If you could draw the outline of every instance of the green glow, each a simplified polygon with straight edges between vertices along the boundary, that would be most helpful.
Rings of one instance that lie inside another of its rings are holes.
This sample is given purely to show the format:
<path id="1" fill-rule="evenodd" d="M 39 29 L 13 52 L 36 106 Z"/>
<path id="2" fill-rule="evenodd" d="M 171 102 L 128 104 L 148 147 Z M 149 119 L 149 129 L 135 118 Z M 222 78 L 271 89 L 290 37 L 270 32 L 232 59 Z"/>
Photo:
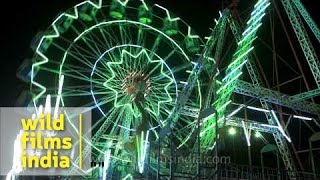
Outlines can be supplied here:
<path id="1" fill-rule="evenodd" d="M 255 8 L 250 17 L 247 23 L 247 26 L 244 31 L 238 43 L 237 51 L 233 54 L 233 58 L 226 71 L 226 75 L 222 81 L 222 86 L 218 89 L 217 94 L 217 99 L 213 104 L 213 108 L 219 110 L 218 115 L 218 119 L 222 119 L 224 116 L 225 110 L 228 105 L 230 101 L 231 94 L 236 86 L 234 82 L 238 80 L 242 73 L 242 67 L 247 61 L 246 57 L 253 49 L 252 43 L 256 38 L 255 34 L 258 29 L 261 25 L 260 21 L 265 14 L 264 12 L 269 5 L 269 3 L 265 5 L 265 1 L 260 0 L 255 6 Z M 207 149 L 213 146 L 212 144 L 215 137 L 215 131 L 214 127 L 215 119 L 212 114 L 209 117 L 205 118 L 204 125 L 204 131 L 201 132 L 202 138 L 201 147 Z M 228 117 L 234 114 L 242 108 L 242 107 L 228 115 Z M 234 128 L 230 130 L 232 135 L 236 133 Z M 212 37 L 208 38 L 212 40 Z M 248 141 L 248 135 L 247 138 L 247 143 Z M 248 145 L 251 143 L 249 141 Z"/>
<path id="2" fill-rule="evenodd" d="M 127 174 L 122 180 L 133 180 L 133 178 L 131 174 Z"/>
<path id="3" fill-rule="evenodd" d="M 242 44 L 244 42 L 252 35 L 253 35 L 262 24 L 263 23 L 259 23 L 259 24 L 249 31 L 249 33 L 245 34 L 245 36 L 242 40 L 238 42 L 238 44 Z"/>
<path id="4" fill-rule="evenodd" d="M 259 0 L 254 6 L 254 8 L 258 8 L 256 7 L 266 2 L 268 0 Z"/>
<path id="5" fill-rule="evenodd" d="M 139 22 L 147 24 L 151 23 L 152 21 L 150 18 L 142 17 L 140 19 L 139 17 Z"/>
<path id="6" fill-rule="evenodd" d="M 255 137 L 258 138 L 260 138 L 262 136 L 260 132 L 258 131 L 255 132 Z"/>
<path id="7" fill-rule="evenodd" d="M 228 68 L 232 67 L 236 62 L 237 64 L 237 61 L 241 59 L 248 54 L 255 48 L 253 46 L 247 50 L 235 59 L 232 63 L 228 65 Z"/>
<path id="8" fill-rule="evenodd" d="M 110 17 L 111 16 L 116 19 L 122 19 L 123 18 L 123 14 L 119 12 L 115 11 L 111 11 L 110 13 Z"/>
<path id="9" fill-rule="evenodd" d="M 225 80 L 234 73 L 239 69 L 243 67 L 242 66 L 248 61 L 246 58 L 246 60 L 241 63 L 241 64 L 236 67 L 221 80 L 223 81 Z"/>
<path id="10" fill-rule="evenodd" d="M 234 135 L 236 134 L 236 129 L 234 127 L 230 127 L 228 130 L 228 134 L 233 136 Z"/>
<path id="11" fill-rule="evenodd" d="M 170 72 L 167 68 L 164 61 L 159 59 L 160 60 L 152 60 L 146 50 L 143 49 L 135 55 L 130 52 L 126 50 L 122 50 L 121 57 L 119 62 L 114 62 L 110 61 L 106 63 L 106 64 L 110 71 L 111 75 L 103 84 L 104 87 L 111 90 L 114 94 L 114 107 L 118 107 L 117 108 L 125 106 L 129 107 L 132 113 L 137 117 L 138 115 L 133 108 L 132 103 L 134 101 L 133 96 L 125 96 L 121 90 L 120 84 L 118 84 L 118 87 L 115 87 L 116 83 L 116 79 L 119 79 L 119 77 L 126 78 L 121 75 L 119 71 L 114 69 L 127 69 L 131 67 L 139 67 L 139 64 L 146 64 L 145 68 L 154 63 L 160 64 L 160 72 L 162 76 L 167 78 L 167 83 L 162 85 L 164 93 L 160 99 L 152 103 L 157 103 L 156 108 L 150 107 L 146 107 L 147 110 L 155 115 L 156 117 L 160 115 L 160 108 L 163 107 L 162 104 L 171 103 L 173 100 L 168 89 L 175 85 L 175 82 L 171 73 L 170 77 L 165 71 Z M 134 58 L 134 61 L 129 59 Z"/>
<path id="12" fill-rule="evenodd" d="M 234 81 L 238 79 L 243 73 L 244 72 L 240 72 L 236 75 L 230 80 L 220 88 L 218 89 L 217 94 L 218 94 L 230 84 Z"/>
<path id="13" fill-rule="evenodd" d="M 173 18 L 171 16 L 168 10 L 168 9 L 165 8 L 157 4 L 154 5 L 165 11 L 167 16 L 167 19 L 172 22 L 175 21 L 177 21 L 181 19 L 179 17 Z"/>
<path id="14" fill-rule="evenodd" d="M 139 22 L 143 23 L 148 24 L 152 22 L 152 11 L 150 10 L 153 10 L 149 8 L 144 2 L 145 1 L 141 1 L 143 2 L 143 4 L 139 6 L 138 10 L 139 12 L 138 11 Z"/>
<path id="15" fill-rule="evenodd" d="M 98 4 L 96 4 L 90 1 L 85 1 L 78 4 L 74 6 L 74 15 L 66 13 L 63 13 L 56 18 L 51 25 L 54 31 L 53 30 L 53 34 L 46 35 L 42 37 L 36 49 L 36 54 L 38 54 L 42 59 L 41 61 L 37 62 L 32 65 L 31 76 L 31 84 L 37 87 L 42 90 L 34 97 L 33 98 L 33 102 L 36 108 L 36 102 L 46 91 L 46 87 L 34 81 L 34 70 L 41 66 L 43 64 L 44 64 L 48 62 L 48 60 L 47 56 L 43 54 L 40 50 L 40 48 L 43 42 L 48 39 L 60 37 L 60 34 L 56 25 L 56 22 L 64 16 L 66 16 L 74 19 L 78 19 L 78 7 L 82 5 L 87 3 L 98 9 L 100 9 L 102 4 L 102 0 L 98 0 Z"/>
<path id="16" fill-rule="evenodd" d="M 99 27 L 99 26 L 115 24 L 116 23 L 130 23 L 143 26 L 143 27 L 148 28 L 154 31 L 157 33 L 161 34 L 163 36 L 176 46 L 179 50 L 184 56 L 186 59 L 186 60 L 190 61 L 189 57 L 187 56 L 182 47 L 179 46 L 176 41 L 172 39 L 172 38 L 161 31 L 149 25 L 134 21 L 128 20 L 113 20 L 115 21 L 101 22 L 97 24 L 92 26 L 79 34 L 73 41 L 75 42 L 79 40 L 81 38 L 86 34 L 93 30 L 94 29 Z M 176 21 L 180 19 L 181 18 L 175 18 L 171 21 Z"/>
<path id="17" fill-rule="evenodd" d="M 270 4 L 269 2 L 266 6 L 265 3 L 267 2 L 266 0 L 261 3 L 255 4 L 258 6 L 255 6 L 255 8 L 253 12 L 250 14 L 252 15 L 250 19 L 252 19 L 256 17 L 256 15 L 260 14 L 261 12 L 265 11 L 265 10 Z M 250 22 L 250 21 L 251 20 L 247 21 Z"/>
<path id="18" fill-rule="evenodd" d="M 220 112 L 221 111 L 228 105 L 233 101 L 230 100 L 224 104 L 217 109 L 217 112 Z"/>

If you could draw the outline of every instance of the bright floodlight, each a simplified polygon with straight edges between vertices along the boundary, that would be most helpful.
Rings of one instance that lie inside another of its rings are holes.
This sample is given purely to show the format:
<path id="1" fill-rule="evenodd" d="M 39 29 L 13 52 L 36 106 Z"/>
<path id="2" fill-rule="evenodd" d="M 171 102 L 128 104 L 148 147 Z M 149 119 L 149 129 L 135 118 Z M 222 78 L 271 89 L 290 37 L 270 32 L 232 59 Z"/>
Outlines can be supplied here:
<path id="1" fill-rule="evenodd" d="M 236 133 L 236 129 L 234 127 L 230 127 L 228 131 L 229 135 L 235 135 Z"/>
<path id="2" fill-rule="evenodd" d="M 254 136 L 257 138 L 260 138 L 261 137 L 261 133 L 258 131 L 256 131 Z"/>

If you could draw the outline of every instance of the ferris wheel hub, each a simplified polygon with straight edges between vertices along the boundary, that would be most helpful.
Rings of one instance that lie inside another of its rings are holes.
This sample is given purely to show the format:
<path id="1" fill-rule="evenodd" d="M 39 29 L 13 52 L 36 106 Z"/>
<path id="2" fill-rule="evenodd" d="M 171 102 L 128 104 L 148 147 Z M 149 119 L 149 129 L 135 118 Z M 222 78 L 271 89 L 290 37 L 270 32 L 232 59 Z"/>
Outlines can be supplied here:
<path id="1" fill-rule="evenodd" d="M 129 73 L 129 75 L 124 79 L 123 84 L 123 88 L 127 95 L 132 96 L 135 100 L 136 101 L 141 101 L 149 94 L 151 89 L 151 85 L 150 80 L 145 73 L 139 72 L 135 72 L 133 73 Z"/>

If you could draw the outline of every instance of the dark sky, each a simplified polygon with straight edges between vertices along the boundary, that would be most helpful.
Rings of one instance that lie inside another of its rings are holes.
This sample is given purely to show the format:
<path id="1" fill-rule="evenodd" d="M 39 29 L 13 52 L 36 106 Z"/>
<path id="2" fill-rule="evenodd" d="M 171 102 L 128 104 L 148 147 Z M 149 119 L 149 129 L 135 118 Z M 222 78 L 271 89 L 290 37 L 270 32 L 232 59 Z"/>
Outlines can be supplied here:
<path id="1" fill-rule="evenodd" d="M 24 1 L 7 1 L 6 9 L 1 11 L 2 14 L 1 18 L 3 29 L 2 38 L 2 63 L 1 78 L 2 86 L 0 89 L 1 97 L 0 102 L 0 106 L 13 106 L 18 96 L 23 89 L 27 89 L 29 87 L 16 78 L 16 70 L 24 59 L 32 57 L 32 52 L 29 45 L 36 33 L 47 28 L 57 14 L 71 7 L 79 1 L 73 0 L 56 0 L 52 1 L 40 0 L 26 0 Z M 218 17 L 218 10 L 223 8 L 226 4 L 230 4 L 230 0 L 199 0 L 195 1 L 161 0 L 153 0 L 150 2 L 155 2 L 162 5 L 184 19 L 188 23 L 201 35 L 206 35 L 209 31 L 208 29 L 213 22 L 213 18 Z M 305 0 L 304 2 L 311 13 L 313 17 L 318 17 L 317 22 L 320 19 L 316 9 L 315 0 Z M 252 1 L 241 1 L 245 4 Z"/>

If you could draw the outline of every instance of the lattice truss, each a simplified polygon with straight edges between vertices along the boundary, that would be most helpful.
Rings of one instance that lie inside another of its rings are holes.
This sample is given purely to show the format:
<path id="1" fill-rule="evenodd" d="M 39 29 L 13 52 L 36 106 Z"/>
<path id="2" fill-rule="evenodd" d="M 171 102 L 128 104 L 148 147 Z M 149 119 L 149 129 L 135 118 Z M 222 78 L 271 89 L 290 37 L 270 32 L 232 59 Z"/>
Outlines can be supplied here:
<path id="1" fill-rule="evenodd" d="M 254 131 L 266 143 L 275 141 L 287 170 L 303 170 L 303 165 L 298 153 L 301 149 L 297 144 L 301 140 L 292 136 L 300 128 L 308 129 L 308 137 L 319 130 L 320 105 L 317 97 L 320 93 L 320 67 L 316 49 L 313 44 L 319 45 L 319 29 L 303 5 L 299 0 L 283 0 L 275 2 L 268 0 L 260 0 L 250 6 L 251 12 L 243 23 L 235 8 L 221 11 L 213 26 L 211 34 L 203 39 L 194 33 L 189 25 L 158 4 L 150 5 L 143 1 L 98 0 L 86 1 L 76 5 L 71 9 L 59 15 L 45 32 L 39 33 L 32 44 L 35 54 L 33 58 L 31 72 L 25 64 L 20 68 L 20 76 L 30 80 L 33 104 L 43 103 L 47 94 L 59 94 L 62 106 L 85 106 L 97 115 L 92 128 L 94 134 L 90 145 L 84 147 L 83 156 L 87 156 L 90 148 L 95 158 L 103 159 L 112 166 L 123 163 L 137 164 L 140 173 L 144 172 L 147 153 L 153 158 L 149 142 L 173 140 L 177 149 L 188 149 L 192 152 L 196 151 L 198 143 L 202 153 L 210 152 L 215 146 L 220 129 L 233 125 L 244 132 L 247 145 L 251 145 L 251 137 Z M 290 57 L 284 57 L 276 43 L 276 33 L 282 31 L 282 45 L 289 49 Z M 110 168 L 104 172 L 96 171 L 93 175 L 106 177 L 111 172 Z M 64 85 L 58 93 L 58 82 L 64 76 Z M 259 29 L 268 29 L 267 35 L 259 33 Z M 123 170 L 123 177 L 131 177 L 127 170 Z M 309 35 L 305 29 L 303 19 L 310 29 Z M 130 157 L 137 155 L 136 162 L 131 162 Z M 294 47 L 294 43 L 300 43 L 301 49 Z M 274 139 L 266 138 L 269 134 L 273 135 Z M 78 167 L 73 167 L 71 171 L 78 171 Z M 286 14 L 278 10 L 284 8 Z M 291 35 L 288 31 L 294 32 L 296 36 Z M 75 165 L 80 158 L 75 158 Z M 288 28 L 285 23 L 293 25 Z"/>

